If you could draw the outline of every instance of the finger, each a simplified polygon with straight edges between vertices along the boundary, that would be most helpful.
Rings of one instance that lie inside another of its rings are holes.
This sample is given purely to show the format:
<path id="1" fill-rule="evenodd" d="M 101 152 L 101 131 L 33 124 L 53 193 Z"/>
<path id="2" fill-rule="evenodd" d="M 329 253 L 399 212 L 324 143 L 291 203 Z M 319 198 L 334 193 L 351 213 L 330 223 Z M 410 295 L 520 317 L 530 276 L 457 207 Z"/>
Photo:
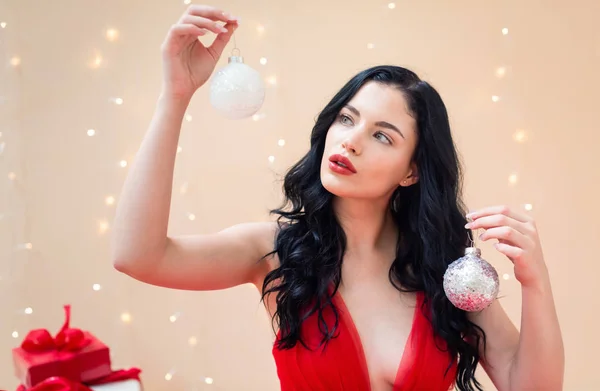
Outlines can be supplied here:
<path id="1" fill-rule="evenodd" d="M 185 13 L 189 15 L 199 16 L 216 21 L 221 21 L 225 23 L 238 20 L 238 18 L 218 8 L 204 5 L 190 5 Z"/>
<path id="2" fill-rule="evenodd" d="M 493 239 L 497 239 L 501 243 L 509 245 L 518 247 L 522 249 L 527 249 L 532 247 L 533 243 L 529 238 L 520 232 L 511 227 L 506 226 L 490 228 L 479 237 L 480 241 L 485 241 Z"/>
<path id="3" fill-rule="evenodd" d="M 498 214 L 494 215 L 491 215 L 478 218 L 466 224 L 464 228 L 475 230 L 479 229 L 483 229 L 488 230 L 497 227 L 501 227 L 505 226 L 510 227 L 525 235 L 529 235 L 533 233 L 528 223 L 524 223 L 506 215 L 502 214 Z"/>
<path id="4" fill-rule="evenodd" d="M 202 36 L 207 34 L 208 32 L 207 30 L 192 24 L 176 24 L 171 28 L 170 33 L 175 36 L 185 36 L 189 35 L 196 36 Z"/>
<path id="5" fill-rule="evenodd" d="M 198 26 L 199 28 L 203 28 L 213 32 L 217 34 L 227 33 L 228 31 L 226 27 L 220 25 L 219 23 L 203 17 L 192 15 L 184 15 L 179 22 L 182 24 L 192 24 Z"/>
<path id="6" fill-rule="evenodd" d="M 504 243 L 496 243 L 494 246 L 498 251 L 506 256 L 514 263 L 519 262 L 522 258 L 524 254 L 524 250 L 518 247 L 514 246 Z"/>
<path id="7" fill-rule="evenodd" d="M 491 206 L 467 214 L 466 217 L 469 219 L 475 220 L 482 217 L 499 214 L 505 215 L 514 219 L 521 222 L 531 222 L 532 218 L 525 214 L 517 212 L 507 206 Z"/>
<path id="8" fill-rule="evenodd" d="M 225 26 L 228 30 L 228 32 L 221 34 L 219 34 L 212 44 L 208 49 L 215 59 L 219 58 L 230 39 L 233 33 L 238 27 L 237 23 L 229 23 Z"/>

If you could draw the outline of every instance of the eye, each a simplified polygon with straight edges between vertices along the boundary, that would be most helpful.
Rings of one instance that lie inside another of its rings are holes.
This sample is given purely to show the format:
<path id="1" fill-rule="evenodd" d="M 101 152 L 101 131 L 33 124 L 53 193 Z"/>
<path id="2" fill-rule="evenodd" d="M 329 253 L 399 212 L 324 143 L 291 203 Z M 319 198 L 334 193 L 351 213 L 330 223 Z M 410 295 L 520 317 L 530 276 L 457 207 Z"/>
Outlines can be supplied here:
<path id="1" fill-rule="evenodd" d="M 339 122 L 345 125 L 352 125 L 353 121 L 352 123 L 352 118 L 345 114 L 340 114 L 338 118 Z"/>
<path id="2" fill-rule="evenodd" d="M 391 139 L 383 133 L 381 132 L 376 132 L 374 137 L 378 139 L 378 140 L 388 144 L 391 144 Z"/>

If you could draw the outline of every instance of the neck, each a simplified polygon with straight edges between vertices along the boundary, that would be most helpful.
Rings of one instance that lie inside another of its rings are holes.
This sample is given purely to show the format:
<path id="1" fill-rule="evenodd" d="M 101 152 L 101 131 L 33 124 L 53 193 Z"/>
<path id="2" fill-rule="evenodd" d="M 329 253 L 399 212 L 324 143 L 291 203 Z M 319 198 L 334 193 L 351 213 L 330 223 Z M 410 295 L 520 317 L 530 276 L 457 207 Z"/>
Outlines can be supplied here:
<path id="1" fill-rule="evenodd" d="M 379 201 L 335 197 L 333 201 L 333 207 L 337 218 L 345 233 L 347 240 L 346 254 L 351 255 L 371 254 L 374 252 L 395 252 L 396 243 L 398 235 L 398 231 L 389 209 L 387 199 Z"/>

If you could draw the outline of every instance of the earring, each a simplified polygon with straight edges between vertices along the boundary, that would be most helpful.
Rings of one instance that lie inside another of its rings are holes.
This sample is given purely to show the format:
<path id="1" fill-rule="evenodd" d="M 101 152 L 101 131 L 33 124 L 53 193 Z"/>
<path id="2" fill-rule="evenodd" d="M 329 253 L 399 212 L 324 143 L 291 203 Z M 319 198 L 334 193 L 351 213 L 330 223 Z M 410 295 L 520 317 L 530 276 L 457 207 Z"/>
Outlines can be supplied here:
<path id="1" fill-rule="evenodd" d="M 407 184 L 407 180 L 404 180 L 403 183 L 405 186 Z"/>

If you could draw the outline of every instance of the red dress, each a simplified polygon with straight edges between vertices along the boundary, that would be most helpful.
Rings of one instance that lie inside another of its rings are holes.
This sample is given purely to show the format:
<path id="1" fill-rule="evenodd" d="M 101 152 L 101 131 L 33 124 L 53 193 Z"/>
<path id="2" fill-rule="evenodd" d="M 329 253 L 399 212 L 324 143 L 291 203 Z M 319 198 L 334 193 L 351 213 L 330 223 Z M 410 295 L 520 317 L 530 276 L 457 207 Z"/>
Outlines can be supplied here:
<path id="1" fill-rule="evenodd" d="M 329 341 L 325 348 L 307 349 L 299 343 L 292 349 L 279 349 L 273 346 L 273 354 L 282 391 L 370 391 L 370 382 L 365 355 L 358 332 L 346 306 L 340 295 L 336 294 L 332 300 L 340 313 L 337 336 Z M 451 358 L 448 352 L 440 351 L 438 346 L 445 347 L 444 340 L 434 340 L 432 327 L 420 309 L 425 295 L 418 291 L 416 308 L 411 331 L 395 379 L 393 391 L 447 391 L 453 386 L 456 375 L 456 360 Z M 318 346 L 322 336 L 318 326 L 317 312 L 302 325 L 302 335 L 308 346 Z M 333 310 L 324 311 L 324 317 L 328 325 L 334 325 Z M 446 372 L 451 359 L 452 367 Z"/>

